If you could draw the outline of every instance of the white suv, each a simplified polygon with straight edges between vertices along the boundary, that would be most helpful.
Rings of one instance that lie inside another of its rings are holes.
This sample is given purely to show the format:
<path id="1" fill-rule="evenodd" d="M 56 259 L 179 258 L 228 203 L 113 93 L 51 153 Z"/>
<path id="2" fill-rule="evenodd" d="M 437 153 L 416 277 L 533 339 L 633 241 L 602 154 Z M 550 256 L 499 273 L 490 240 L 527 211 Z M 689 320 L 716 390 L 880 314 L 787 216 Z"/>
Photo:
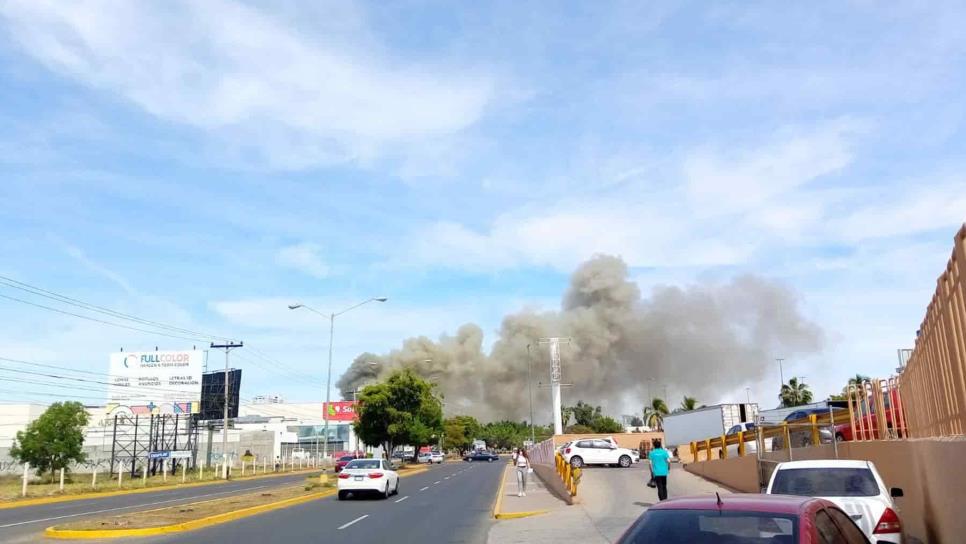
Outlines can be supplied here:
<path id="1" fill-rule="evenodd" d="M 576 469 L 585 465 L 618 465 L 622 467 L 630 467 L 634 461 L 634 452 L 630 449 L 618 447 L 611 439 L 578 439 L 563 448 L 562 457 Z"/>
<path id="2" fill-rule="evenodd" d="M 854 520 L 871 542 L 902 543 L 902 525 L 893 498 L 904 496 L 901 488 L 887 489 L 873 463 L 866 461 L 842 460 L 788 461 L 778 464 L 769 482 L 767 493 L 819 497 L 833 502 Z"/>

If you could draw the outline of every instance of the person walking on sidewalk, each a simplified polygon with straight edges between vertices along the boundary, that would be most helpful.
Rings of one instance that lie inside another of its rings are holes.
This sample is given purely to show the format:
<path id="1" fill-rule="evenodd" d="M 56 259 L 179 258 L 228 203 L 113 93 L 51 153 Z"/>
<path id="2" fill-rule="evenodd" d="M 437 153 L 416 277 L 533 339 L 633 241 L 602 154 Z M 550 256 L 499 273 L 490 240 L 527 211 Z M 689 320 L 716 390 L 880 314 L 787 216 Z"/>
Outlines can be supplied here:
<path id="1" fill-rule="evenodd" d="M 531 469 L 530 461 L 528 455 L 524 449 L 520 449 L 518 448 L 512 457 L 516 470 L 516 474 L 518 490 L 517 497 L 525 497 L 526 493 L 528 474 Z"/>
<path id="2" fill-rule="evenodd" d="M 667 450 L 663 448 L 660 438 L 654 441 L 654 447 L 648 455 L 649 462 L 650 462 L 653 480 L 657 488 L 659 501 L 663 501 L 667 499 L 667 479 L 669 472 L 669 460 L 670 456 Z"/>

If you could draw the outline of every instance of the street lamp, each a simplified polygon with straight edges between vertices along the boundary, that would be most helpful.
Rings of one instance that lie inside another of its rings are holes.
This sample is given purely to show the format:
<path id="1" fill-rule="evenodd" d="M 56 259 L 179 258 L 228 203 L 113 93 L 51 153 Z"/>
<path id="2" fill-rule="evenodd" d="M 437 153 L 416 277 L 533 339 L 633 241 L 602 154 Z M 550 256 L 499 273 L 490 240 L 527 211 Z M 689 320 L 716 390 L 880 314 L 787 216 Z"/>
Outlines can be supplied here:
<path id="1" fill-rule="evenodd" d="M 531 447 L 533 447 L 535 443 L 535 437 L 533 417 L 532 379 L 531 368 L 531 345 L 528 343 L 526 347 L 527 349 L 528 377 L 528 393 L 529 397 L 530 421 Z"/>
<path id="2" fill-rule="evenodd" d="M 330 332 L 327 377 L 325 397 L 326 398 L 323 410 L 324 423 L 323 438 L 323 458 L 328 457 L 328 424 L 329 420 L 327 410 L 330 401 L 331 381 L 331 376 L 333 352 L 334 332 L 334 323 L 335 317 L 346 313 L 354 309 L 371 302 L 385 302 L 389 299 L 386 297 L 373 297 L 359 303 L 337 312 L 326 314 L 319 311 L 307 305 L 300 303 L 288 305 L 289 310 L 294 310 L 303 308 L 324 317 L 328 317 L 330 322 Z M 316 456 L 318 456 L 318 441 L 316 441 Z"/>

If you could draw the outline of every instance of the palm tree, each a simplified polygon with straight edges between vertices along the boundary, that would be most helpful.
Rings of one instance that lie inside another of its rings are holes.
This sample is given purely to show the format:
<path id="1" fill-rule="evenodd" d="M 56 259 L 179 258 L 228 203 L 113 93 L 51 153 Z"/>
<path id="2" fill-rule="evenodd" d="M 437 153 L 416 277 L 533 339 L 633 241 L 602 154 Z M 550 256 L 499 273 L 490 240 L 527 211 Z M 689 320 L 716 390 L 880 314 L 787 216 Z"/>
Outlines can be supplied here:
<path id="1" fill-rule="evenodd" d="M 808 385 L 803 382 L 799 382 L 797 378 L 791 378 L 787 384 L 783 384 L 781 389 L 780 398 L 782 407 L 792 407 L 801 405 L 811 403 L 813 398 L 812 393 L 809 389 Z"/>
<path id="2" fill-rule="evenodd" d="M 848 379 L 848 384 L 842 389 L 841 400 L 847 400 L 849 396 L 849 392 L 850 386 L 855 385 L 861 388 L 865 382 L 871 381 L 871 377 L 856 373 L 855 377 L 854 375 Z"/>
<path id="3" fill-rule="evenodd" d="M 680 406 L 681 411 L 691 411 L 697 409 L 697 401 L 695 397 L 684 396 Z"/>
<path id="4" fill-rule="evenodd" d="M 659 398 L 653 398 L 650 405 L 644 408 L 643 413 L 645 425 L 652 428 L 663 429 L 663 422 L 664 416 L 668 414 L 669 410 L 664 400 Z"/>

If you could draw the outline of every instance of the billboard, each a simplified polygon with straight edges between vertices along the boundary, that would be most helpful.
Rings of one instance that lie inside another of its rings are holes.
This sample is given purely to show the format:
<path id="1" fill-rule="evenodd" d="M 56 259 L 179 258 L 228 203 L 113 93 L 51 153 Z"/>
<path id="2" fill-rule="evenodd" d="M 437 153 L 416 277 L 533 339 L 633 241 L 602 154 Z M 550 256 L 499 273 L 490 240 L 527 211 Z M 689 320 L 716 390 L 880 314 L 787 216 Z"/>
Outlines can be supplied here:
<path id="1" fill-rule="evenodd" d="M 204 420 L 220 420 L 224 417 L 225 395 L 225 374 L 222 370 L 202 374 L 202 383 L 201 408 L 199 419 Z M 231 369 L 228 373 L 228 395 L 229 419 L 238 417 L 240 397 L 241 369 Z"/>
<path id="2" fill-rule="evenodd" d="M 122 352 L 110 354 L 110 384 L 108 388 L 108 412 L 115 412 L 139 414 L 164 414 L 197 413 L 200 409 L 200 403 L 204 352 L 196 350 L 182 351 Z"/>
<path id="3" fill-rule="evenodd" d="M 323 403 L 324 419 L 331 421 L 354 421 L 356 418 L 356 401 L 338 401 L 336 402 Z"/>

